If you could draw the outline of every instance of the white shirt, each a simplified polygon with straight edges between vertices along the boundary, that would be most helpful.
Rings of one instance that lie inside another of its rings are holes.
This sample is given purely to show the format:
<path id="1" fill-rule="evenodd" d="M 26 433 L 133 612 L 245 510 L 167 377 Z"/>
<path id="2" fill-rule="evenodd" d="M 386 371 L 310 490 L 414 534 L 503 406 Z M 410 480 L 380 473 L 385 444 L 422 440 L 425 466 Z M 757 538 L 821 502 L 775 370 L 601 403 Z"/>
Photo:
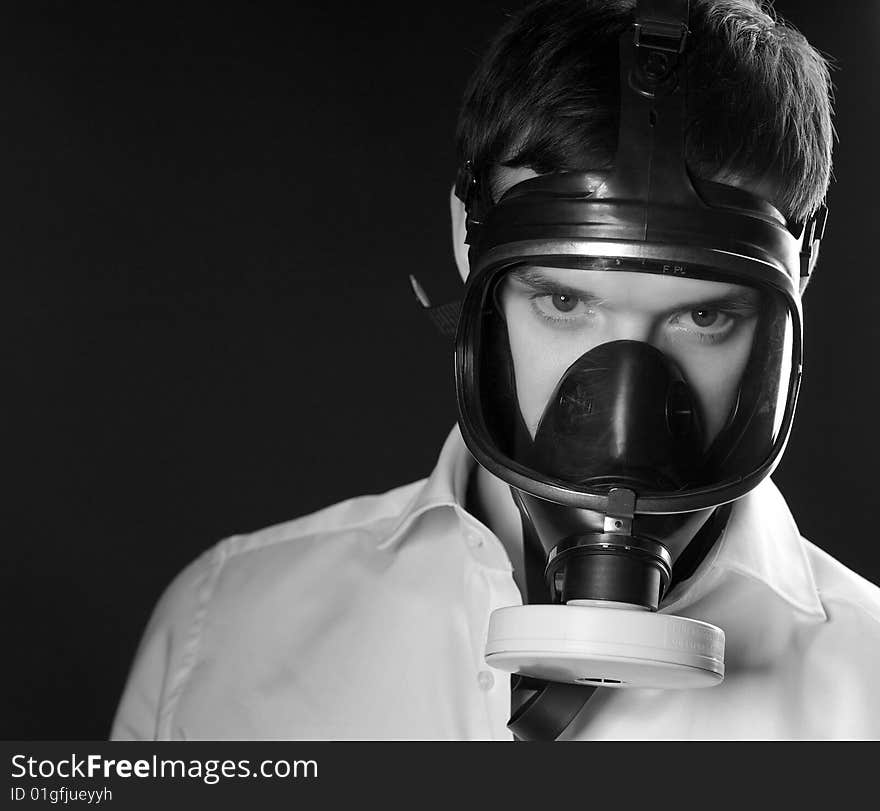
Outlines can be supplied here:
<path id="1" fill-rule="evenodd" d="M 522 603 L 501 541 L 462 508 L 472 461 L 456 427 L 450 435 L 430 478 L 380 495 L 352 499 L 291 522 L 225 540 L 203 554 L 175 579 L 159 602 L 144 635 L 113 726 L 113 739 L 513 739 L 506 727 L 510 708 L 509 676 L 486 665 L 483 656 L 489 617 L 493 609 Z M 719 686 L 694 690 L 599 689 L 562 737 L 580 739 L 647 739 L 880 738 L 880 590 L 801 537 L 781 496 L 769 479 L 735 505 L 725 532 L 694 575 L 667 595 L 659 610 L 712 622 L 726 632 L 726 677 Z"/>

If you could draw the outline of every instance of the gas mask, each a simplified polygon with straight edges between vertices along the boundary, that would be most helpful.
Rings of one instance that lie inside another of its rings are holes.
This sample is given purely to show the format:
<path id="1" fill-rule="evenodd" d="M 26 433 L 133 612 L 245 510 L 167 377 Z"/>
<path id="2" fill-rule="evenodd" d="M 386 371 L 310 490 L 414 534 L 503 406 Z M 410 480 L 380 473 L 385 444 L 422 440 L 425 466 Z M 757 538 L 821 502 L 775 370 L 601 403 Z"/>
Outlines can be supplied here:
<path id="1" fill-rule="evenodd" d="M 476 461 L 508 485 L 522 520 L 528 594 L 524 605 L 495 610 L 490 620 L 485 661 L 529 681 L 538 699 L 546 682 L 566 686 L 550 696 L 528 706 L 539 727 L 568 717 L 584 703 L 583 687 L 707 688 L 723 680 L 724 631 L 705 622 L 656 612 L 673 576 L 668 540 L 715 532 L 726 505 L 751 491 L 777 465 L 790 431 L 801 375 L 802 347 L 799 283 L 814 267 L 826 215 L 824 207 L 805 223 L 790 223 L 772 204 L 742 189 L 692 178 L 685 165 L 687 0 L 638 2 L 635 26 L 620 37 L 620 131 L 612 172 L 569 171 L 542 175 L 513 186 L 497 202 L 490 200 L 482 167 L 464 166 L 455 191 L 467 206 L 470 271 L 456 324 L 456 384 L 461 433 Z"/>

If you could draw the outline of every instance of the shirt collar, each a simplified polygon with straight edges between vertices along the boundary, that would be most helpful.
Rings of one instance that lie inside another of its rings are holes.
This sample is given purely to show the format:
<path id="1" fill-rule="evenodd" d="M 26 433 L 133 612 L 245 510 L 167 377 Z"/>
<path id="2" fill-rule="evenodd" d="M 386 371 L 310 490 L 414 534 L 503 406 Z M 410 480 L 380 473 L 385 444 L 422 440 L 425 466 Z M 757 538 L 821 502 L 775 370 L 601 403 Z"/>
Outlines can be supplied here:
<path id="1" fill-rule="evenodd" d="M 405 540 L 407 533 L 417 518 L 426 512 L 441 507 L 449 507 L 459 511 L 464 509 L 469 474 L 476 462 L 468 451 L 461 436 L 457 423 L 445 441 L 434 469 L 402 513 L 400 519 L 388 537 L 379 544 L 380 549 L 388 548 Z"/>
<path id="2" fill-rule="evenodd" d="M 815 579 L 801 535 L 782 495 L 770 479 L 766 479 L 751 492 L 734 503 L 728 523 L 722 536 L 694 574 L 662 609 L 671 612 L 695 601 L 724 573 L 735 573 L 762 584 L 798 612 L 817 621 L 827 620 L 819 595 Z"/>
<path id="3" fill-rule="evenodd" d="M 814 576 L 799 531 L 781 494 L 769 479 L 765 479 L 758 487 L 734 503 L 730 518 L 722 536 L 692 576 L 661 606 L 663 611 L 674 611 L 692 603 L 709 590 L 718 577 L 727 572 L 739 574 L 760 583 L 799 612 L 820 622 L 827 619 L 819 597 Z M 404 541 L 415 519 L 431 509 L 447 507 L 463 512 L 468 478 L 475 462 L 467 450 L 457 424 L 446 439 L 434 470 L 406 508 L 392 531 L 380 545 L 383 549 Z"/>

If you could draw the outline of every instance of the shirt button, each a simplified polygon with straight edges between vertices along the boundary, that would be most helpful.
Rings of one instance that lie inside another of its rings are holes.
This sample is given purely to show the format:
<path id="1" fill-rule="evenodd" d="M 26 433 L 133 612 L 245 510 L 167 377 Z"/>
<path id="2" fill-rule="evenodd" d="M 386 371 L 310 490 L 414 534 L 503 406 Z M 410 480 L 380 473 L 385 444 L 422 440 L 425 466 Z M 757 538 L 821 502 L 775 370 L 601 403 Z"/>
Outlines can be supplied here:
<path id="1" fill-rule="evenodd" d="M 482 670 L 478 674 L 477 679 L 480 689 L 487 691 L 491 689 L 494 685 L 495 680 L 493 674 L 489 671 Z"/>
<path id="2" fill-rule="evenodd" d="M 471 530 L 468 530 L 465 535 L 466 542 L 471 548 L 480 547 L 483 545 L 484 541 L 481 535 Z"/>

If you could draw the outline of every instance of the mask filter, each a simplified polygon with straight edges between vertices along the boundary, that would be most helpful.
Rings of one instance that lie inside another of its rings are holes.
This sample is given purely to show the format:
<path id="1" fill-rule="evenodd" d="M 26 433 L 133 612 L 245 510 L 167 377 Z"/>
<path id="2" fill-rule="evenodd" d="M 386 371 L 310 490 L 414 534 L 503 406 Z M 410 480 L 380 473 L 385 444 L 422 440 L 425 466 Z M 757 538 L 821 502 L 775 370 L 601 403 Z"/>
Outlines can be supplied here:
<path id="1" fill-rule="evenodd" d="M 609 498 L 609 511 L 605 515 L 555 504 L 513 491 L 522 519 L 527 567 L 536 571 L 528 578 L 528 604 L 498 609 L 491 615 L 485 652 L 487 664 L 512 673 L 551 682 L 610 687 L 691 688 L 717 685 L 724 677 L 724 631 L 709 623 L 655 612 L 670 582 L 671 562 L 667 548 L 659 541 L 633 533 L 632 491 L 615 487 Z M 566 536 L 543 534 L 552 526 L 566 528 Z"/>
<path id="2" fill-rule="evenodd" d="M 526 605 L 497 609 L 490 618 L 485 657 L 490 666 L 512 673 L 551 682 L 618 688 L 690 689 L 717 686 L 724 678 L 724 632 L 713 625 L 697 620 L 658 613 L 574 605 Z"/>

